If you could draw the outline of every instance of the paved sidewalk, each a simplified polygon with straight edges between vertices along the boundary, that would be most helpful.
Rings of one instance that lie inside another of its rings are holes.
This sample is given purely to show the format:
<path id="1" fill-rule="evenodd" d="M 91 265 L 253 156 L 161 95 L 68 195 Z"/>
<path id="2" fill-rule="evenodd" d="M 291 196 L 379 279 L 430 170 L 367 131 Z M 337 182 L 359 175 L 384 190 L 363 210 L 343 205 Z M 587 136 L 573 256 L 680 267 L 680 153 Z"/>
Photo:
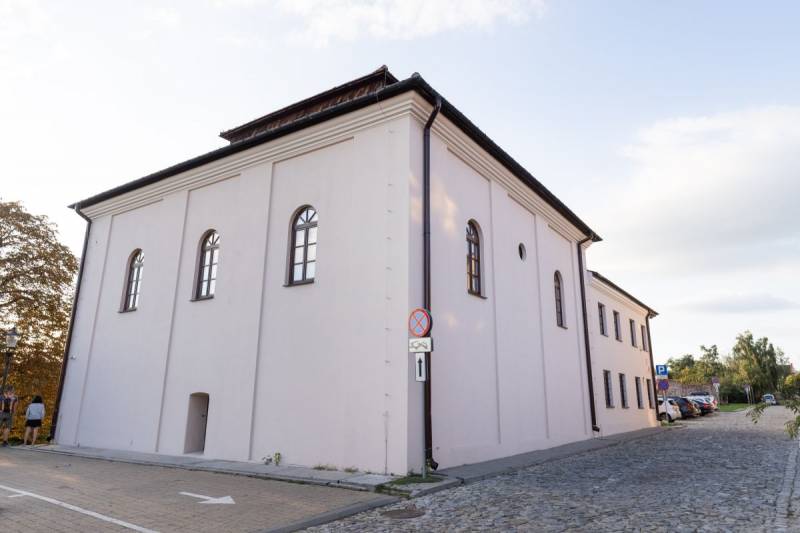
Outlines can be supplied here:
<path id="1" fill-rule="evenodd" d="M 391 497 L 363 490 L 345 490 L 312 484 L 292 483 L 234 475 L 93 459 L 15 447 L 0 449 L 0 530 L 17 532 L 138 531 L 142 533 L 163 532 L 214 532 L 290 531 L 324 522 L 397 501 Z"/>

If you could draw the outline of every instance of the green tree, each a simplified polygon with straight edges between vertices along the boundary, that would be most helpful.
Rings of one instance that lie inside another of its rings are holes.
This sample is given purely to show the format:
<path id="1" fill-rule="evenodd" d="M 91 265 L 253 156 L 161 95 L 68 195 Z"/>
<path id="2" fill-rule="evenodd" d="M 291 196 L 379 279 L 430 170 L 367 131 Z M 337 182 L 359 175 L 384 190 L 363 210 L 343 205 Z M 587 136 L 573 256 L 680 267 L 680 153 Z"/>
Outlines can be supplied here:
<path id="1" fill-rule="evenodd" d="M 749 383 L 752 387 L 755 397 L 759 397 L 765 393 L 776 391 L 785 378 L 787 362 L 782 350 L 773 346 L 765 336 L 757 340 L 749 330 L 737 336 L 737 340 L 732 350 L 728 365 L 735 384 Z"/>
<path id="2" fill-rule="evenodd" d="M 696 362 L 692 354 L 686 354 L 677 358 L 671 358 L 667 361 L 667 365 L 669 372 L 669 378 L 684 382 L 691 372 Z"/>
<path id="3" fill-rule="evenodd" d="M 715 376 L 719 377 L 723 375 L 725 371 L 725 366 L 720 357 L 717 345 L 707 347 L 703 345 L 700 348 L 702 355 L 698 358 L 691 354 L 686 354 L 678 358 L 670 358 L 667 363 L 669 370 L 670 377 L 684 383 L 694 383 L 698 384 L 711 382 L 711 378 Z"/>
<path id="4" fill-rule="evenodd" d="M 790 398 L 796 396 L 800 394 L 800 374 L 796 373 L 794 374 L 790 374 L 785 377 L 783 385 L 781 391 L 785 397 Z"/>
<path id="5" fill-rule="evenodd" d="M 14 425 L 17 432 L 22 426 L 25 407 L 35 393 L 43 396 L 48 416 L 44 422 L 45 428 L 49 428 L 60 372 L 72 298 L 72 286 L 78 266 L 77 260 L 67 247 L 59 242 L 55 226 L 45 217 L 29 214 L 19 202 L 0 202 L 0 331 L 15 325 L 21 336 L 18 344 L 8 382 L 14 386 L 21 401 Z M 43 429 L 42 434 L 47 435 L 48 429 Z"/>

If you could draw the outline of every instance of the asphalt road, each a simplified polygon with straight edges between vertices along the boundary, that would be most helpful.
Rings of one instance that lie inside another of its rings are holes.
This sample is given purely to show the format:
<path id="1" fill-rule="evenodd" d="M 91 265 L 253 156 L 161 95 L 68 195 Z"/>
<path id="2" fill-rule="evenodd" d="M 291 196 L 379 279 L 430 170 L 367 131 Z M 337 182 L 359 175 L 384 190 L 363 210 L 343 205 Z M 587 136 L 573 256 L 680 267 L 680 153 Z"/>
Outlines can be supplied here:
<path id="1" fill-rule="evenodd" d="M 213 473 L 114 462 L 59 455 L 18 448 L 0 448 L 0 531 L 29 532 L 137 531 L 142 532 L 156 531 L 227 532 L 274 530 L 317 517 L 375 503 L 386 498 L 374 493 Z M 208 502 L 204 497 L 217 498 Z"/>

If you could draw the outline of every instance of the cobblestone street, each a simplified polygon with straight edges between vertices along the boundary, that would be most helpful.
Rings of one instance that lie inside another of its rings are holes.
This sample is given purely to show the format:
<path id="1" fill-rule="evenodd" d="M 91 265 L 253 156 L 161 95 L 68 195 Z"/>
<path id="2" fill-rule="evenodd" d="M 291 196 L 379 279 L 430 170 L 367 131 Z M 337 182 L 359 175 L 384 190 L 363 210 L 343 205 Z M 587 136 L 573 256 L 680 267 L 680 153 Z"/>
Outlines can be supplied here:
<path id="1" fill-rule="evenodd" d="M 797 444 L 790 441 L 783 431 L 783 425 L 790 417 L 789 411 L 781 407 L 768 408 L 759 424 L 754 425 L 743 412 L 715 414 L 698 419 L 680 422 L 683 426 L 643 439 L 545 464 L 364 513 L 313 530 L 320 531 L 472 531 L 478 530 L 521 531 L 800 531 L 800 506 L 800 482 L 797 478 Z M 422 517 L 410 519 L 393 519 L 382 516 L 383 511 L 413 506 L 425 512 Z"/>

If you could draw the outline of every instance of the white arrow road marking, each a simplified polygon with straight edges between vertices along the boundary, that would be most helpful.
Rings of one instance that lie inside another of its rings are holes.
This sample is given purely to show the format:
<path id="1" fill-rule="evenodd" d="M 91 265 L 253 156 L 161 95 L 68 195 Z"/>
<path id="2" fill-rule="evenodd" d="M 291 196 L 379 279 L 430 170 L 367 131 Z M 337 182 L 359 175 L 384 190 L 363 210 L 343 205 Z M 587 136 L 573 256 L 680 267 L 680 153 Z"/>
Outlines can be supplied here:
<path id="1" fill-rule="evenodd" d="M 204 504 L 235 504 L 234 499 L 230 496 L 217 497 L 213 497 L 202 495 L 186 492 L 180 492 L 179 494 L 205 500 L 197 503 Z"/>
<path id="2" fill-rule="evenodd" d="M 0 485 L 0 489 L 15 493 L 16 496 L 29 496 L 88 516 L 126 528 L 143 533 L 158 533 L 158 532 L 126 522 L 72 505 L 49 497 L 43 496 L 30 492 L 12 488 L 4 485 Z"/>

